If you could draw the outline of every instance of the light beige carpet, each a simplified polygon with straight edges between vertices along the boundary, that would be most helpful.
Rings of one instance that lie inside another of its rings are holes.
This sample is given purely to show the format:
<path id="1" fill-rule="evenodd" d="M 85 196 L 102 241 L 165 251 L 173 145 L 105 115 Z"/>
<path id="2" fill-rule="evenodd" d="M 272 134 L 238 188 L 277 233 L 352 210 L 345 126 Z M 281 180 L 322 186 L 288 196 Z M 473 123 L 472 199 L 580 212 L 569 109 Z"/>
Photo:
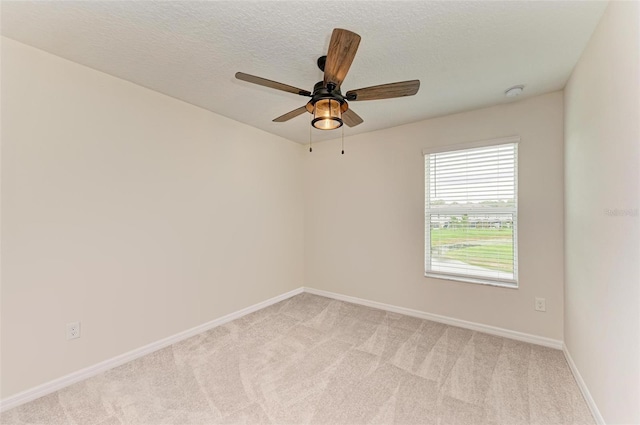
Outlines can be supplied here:
<path id="1" fill-rule="evenodd" d="M 194 337 L 2 414 L 2 424 L 244 424 L 592 424 L 593 420 L 560 351 L 307 294 L 302 294 Z"/>

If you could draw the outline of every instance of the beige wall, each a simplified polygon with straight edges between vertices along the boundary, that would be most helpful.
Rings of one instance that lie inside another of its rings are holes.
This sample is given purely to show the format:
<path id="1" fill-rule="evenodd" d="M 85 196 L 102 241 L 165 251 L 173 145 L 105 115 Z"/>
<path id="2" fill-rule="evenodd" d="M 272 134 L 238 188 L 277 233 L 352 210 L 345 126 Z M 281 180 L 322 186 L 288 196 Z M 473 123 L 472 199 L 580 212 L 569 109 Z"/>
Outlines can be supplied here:
<path id="1" fill-rule="evenodd" d="M 4 38 L 2 48 L 2 323 L 1 380 L 2 398 L 301 286 L 303 281 L 303 198 L 301 146 L 171 98 Z M 65 340 L 65 323 L 77 320 L 82 322 L 82 338 L 70 341 Z"/>
<path id="2" fill-rule="evenodd" d="M 311 287 L 555 339 L 562 339 L 563 301 L 563 108 L 562 93 L 557 92 L 517 102 L 444 117 L 346 138 L 346 155 L 340 155 L 339 140 L 315 145 L 312 154 L 306 154 L 305 284 Z M 520 135 L 519 156 L 519 290 L 427 278 L 424 277 L 424 162 L 422 150 L 428 147 Z M 534 311 L 535 296 L 546 298 L 547 313 Z"/>
<path id="3" fill-rule="evenodd" d="M 640 423 L 640 218 L 637 214 L 640 203 L 640 34 L 639 26 L 640 6 L 639 2 L 611 2 L 576 68 L 565 90 L 565 147 L 566 239 L 565 342 L 605 421 L 610 424 Z M 615 215 L 607 215 L 609 209 Z"/>

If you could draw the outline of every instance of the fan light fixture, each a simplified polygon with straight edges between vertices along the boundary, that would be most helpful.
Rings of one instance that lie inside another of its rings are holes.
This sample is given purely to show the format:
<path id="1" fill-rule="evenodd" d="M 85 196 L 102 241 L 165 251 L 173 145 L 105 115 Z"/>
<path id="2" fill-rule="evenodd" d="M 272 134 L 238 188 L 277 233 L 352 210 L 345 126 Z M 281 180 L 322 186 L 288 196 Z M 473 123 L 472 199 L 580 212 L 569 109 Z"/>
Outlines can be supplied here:
<path id="1" fill-rule="evenodd" d="M 314 118 L 312 122 L 313 127 L 322 130 L 331 130 L 339 128 L 343 125 L 340 101 L 330 98 L 319 99 L 315 104 L 313 110 Z"/>

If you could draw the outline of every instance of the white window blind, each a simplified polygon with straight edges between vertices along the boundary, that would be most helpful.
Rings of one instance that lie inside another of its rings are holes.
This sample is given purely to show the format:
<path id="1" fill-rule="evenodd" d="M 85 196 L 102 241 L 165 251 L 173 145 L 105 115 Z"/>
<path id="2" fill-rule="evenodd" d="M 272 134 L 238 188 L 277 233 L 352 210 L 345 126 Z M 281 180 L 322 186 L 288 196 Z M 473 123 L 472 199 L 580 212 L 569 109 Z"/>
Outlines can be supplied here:
<path id="1" fill-rule="evenodd" d="M 425 276 L 517 287 L 517 137 L 490 142 L 482 142 L 454 150 L 425 152 Z"/>

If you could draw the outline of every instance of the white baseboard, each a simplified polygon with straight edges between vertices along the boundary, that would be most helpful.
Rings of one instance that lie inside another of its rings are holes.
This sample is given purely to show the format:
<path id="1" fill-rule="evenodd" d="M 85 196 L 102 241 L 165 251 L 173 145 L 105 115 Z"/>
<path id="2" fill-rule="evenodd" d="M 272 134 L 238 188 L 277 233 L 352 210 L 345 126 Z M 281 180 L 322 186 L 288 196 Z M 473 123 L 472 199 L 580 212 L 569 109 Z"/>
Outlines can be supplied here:
<path id="1" fill-rule="evenodd" d="M 301 287 L 216 319 L 179 333 L 90 366 L 6 398 L 0 401 L 0 412 L 7 410 L 49 394 L 80 381 L 84 380 L 138 358 L 211 329 L 296 295 L 303 292 L 303 288 Z"/>
<path id="2" fill-rule="evenodd" d="M 570 354 L 566 345 L 563 343 L 563 352 L 566 360 L 574 377 L 579 388 L 584 398 L 586 403 L 590 410 L 594 419 L 598 425 L 606 425 L 606 424 L 596 404 L 589 391 Z"/>
<path id="3" fill-rule="evenodd" d="M 316 289 L 305 287 L 304 292 L 317 295 L 388 311 L 419 318 L 489 334 L 557 349 L 563 349 L 563 341 L 553 339 L 506 329 L 439 315 L 383 303 Z"/>

